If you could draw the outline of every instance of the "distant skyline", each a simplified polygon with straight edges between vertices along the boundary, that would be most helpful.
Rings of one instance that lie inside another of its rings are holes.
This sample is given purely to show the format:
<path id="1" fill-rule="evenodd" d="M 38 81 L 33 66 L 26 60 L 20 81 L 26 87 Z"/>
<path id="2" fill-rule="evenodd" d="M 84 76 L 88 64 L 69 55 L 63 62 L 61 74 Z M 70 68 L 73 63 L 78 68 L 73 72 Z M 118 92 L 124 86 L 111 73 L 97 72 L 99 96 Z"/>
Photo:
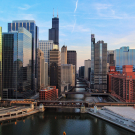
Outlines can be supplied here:
<path id="1" fill-rule="evenodd" d="M 58 9 L 59 19 L 60 36 L 59 40 L 60 44 L 60 48 L 65 44 L 68 50 L 77 50 L 77 67 L 84 65 L 84 60 L 91 59 L 91 33 L 95 34 L 96 43 L 99 40 L 103 40 L 108 46 L 108 50 L 118 49 L 123 46 L 128 46 L 132 49 L 135 49 L 135 0 L 128 0 L 130 1 L 124 0 L 70 0 L 66 1 L 60 0 L 55 1 L 53 0 L 46 1 L 42 0 L 38 1 L 39 0 L 25 0 L 21 1 L 15 0 L 1 0 L 0 3 L 0 26 L 2 26 L 2 32 L 8 32 L 7 28 L 8 22 L 15 20 L 35 20 L 37 26 L 39 26 L 39 40 L 48 40 L 48 30 L 52 27 L 53 7 L 54 9 L 54 16 L 57 17 L 57 11 Z"/>

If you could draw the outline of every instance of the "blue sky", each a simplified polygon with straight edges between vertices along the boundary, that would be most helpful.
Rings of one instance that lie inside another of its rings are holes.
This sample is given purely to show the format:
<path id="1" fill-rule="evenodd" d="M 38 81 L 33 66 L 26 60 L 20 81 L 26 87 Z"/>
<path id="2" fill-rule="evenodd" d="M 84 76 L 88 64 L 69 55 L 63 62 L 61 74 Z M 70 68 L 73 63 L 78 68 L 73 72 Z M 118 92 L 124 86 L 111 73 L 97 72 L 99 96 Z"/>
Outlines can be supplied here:
<path id="1" fill-rule="evenodd" d="M 60 25 L 60 48 L 65 43 L 69 50 L 77 50 L 77 61 L 78 67 L 84 65 L 84 60 L 91 59 L 91 46 L 90 37 L 91 33 L 95 34 L 96 41 L 100 40 L 104 40 L 104 42 L 108 44 L 108 50 L 118 49 L 123 46 L 128 46 L 135 49 L 135 0 L 39 0 L 22 0 L 24 1 L 16 0 L 0 0 L 0 25 L 3 29 L 3 33 L 7 31 L 7 23 L 13 20 L 35 20 L 37 25 L 39 28 L 39 40 L 48 40 L 48 29 L 51 28 L 51 24 L 53 13 L 53 7 L 55 16 L 57 16 L 57 9 L 58 9 Z"/>

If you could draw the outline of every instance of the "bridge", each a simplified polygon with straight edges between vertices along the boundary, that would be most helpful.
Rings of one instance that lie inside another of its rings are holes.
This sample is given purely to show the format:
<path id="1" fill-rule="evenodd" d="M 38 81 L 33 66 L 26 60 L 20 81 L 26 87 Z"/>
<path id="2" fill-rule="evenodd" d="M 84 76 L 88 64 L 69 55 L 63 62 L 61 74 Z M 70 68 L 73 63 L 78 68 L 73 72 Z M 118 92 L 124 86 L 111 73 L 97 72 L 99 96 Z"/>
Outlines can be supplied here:
<path id="1" fill-rule="evenodd" d="M 86 107 L 88 107 L 88 103 L 84 101 L 40 101 L 37 103 L 38 105 L 42 103 L 43 104 L 45 108 L 81 108 L 82 105 Z"/>
<path id="2" fill-rule="evenodd" d="M 94 102 L 89 103 L 88 101 L 38 101 L 37 103 L 38 105 L 42 103 L 43 104 L 45 108 L 81 108 L 82 104 L 83 105 L 87 108 L 87 107 L 91 108 L 89 107 L 94 107 L 95 105 L 99 107 L 108 106 L 131 106 L 135 107 L 135 103 L 118 102 L 113 102 L 99 103 L 100 102 L 96 103 L 92 103 Z"/>
<path id="3" fill-rule="evenodd" d="M 111 94 L 107 93 L 97 93 L 85 92 L 81 91 L 83 92 L 77 92 L 73 91 L 75 92 L 64 92 L 61 94 L 67 94 L 65 95 L 70 94 L 90 94 L 90 96 L 109 96 Z"/>

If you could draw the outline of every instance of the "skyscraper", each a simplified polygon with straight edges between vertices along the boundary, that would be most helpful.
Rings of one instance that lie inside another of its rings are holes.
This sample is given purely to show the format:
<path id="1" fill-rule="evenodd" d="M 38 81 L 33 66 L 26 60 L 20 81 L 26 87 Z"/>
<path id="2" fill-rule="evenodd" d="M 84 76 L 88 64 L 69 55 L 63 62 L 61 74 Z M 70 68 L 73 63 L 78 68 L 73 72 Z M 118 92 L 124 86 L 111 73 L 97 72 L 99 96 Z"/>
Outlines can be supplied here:
<path id="1" fill-rule="evenodd" d="M 85 60 L 84 63 L 85 68 L 84 73 L 84 79 L 88 80 L 89 77 L 88 70 L 91 66 L 91 60 L 89 59 L 87 60 Z"/>
<path id="2" fill-rule="evenodd" d="M 2 97 L 2 27 L 0 27 L 0 97 Z"/>
<path id="3" fill-rule="evenodd" d="M 61 49 L 61 64 L 67 64 L 67 46 L 63 46 Z"/>
<path id="4" fill-rule="evenodd" d="M 36 25 L 35 21 L 33 20 L 14 20 L 16 21 L 12 21 L 12 23 L 8 23 L 8 32 L 13 31 L 18 31 L 19 26 L 20 27 L 23 27 L 29 31 L 32 35 L 32 80 L 31 80 L 32 82 L 31 89 L 36 91 L 37 89 L 37 83 L 35 81 L 35 77 L 37 81 L 38 66 L 37 63 L 38 65 L 37 58 L 37 54 L 38 42 L 39 38 L 38 40 L 39 31 L 37 26 Z"/>
<path id="5" fill-rule="evenodd" d="M 52 22 L 52 27 L 53 28 L 49 29 L 49 40 L 53 40 L 54 44 L 55 44 L 59 46 L 59 19 L 57 14 L 57 17 L 54 17 L 53 15 Z"/>
<path id="6" fill-rule="evenodd" d="M 3 78 L 3 98 L 26 98 L 32 94 L 34 94 L 34 92 L 31 88 L 32 83 L 31 79 L 32 73 L 32 64 L 31 66 L 32 58 L 32 34 L 24 28 L 19 26 L 18 31 L 15 32 L 3 33 L 2 36 L 3 41 L 2 46 L 3 50 L 2 52 L 3 62 L 2 66 Z"/>
<path id="7" fill-rule="evenodd" d="M 76 78 L 77 64 L 77 55 L 76 51 L 72 50 L 68 50 L 67 53 L 67 64 L 70 64 L 75 65 L 75 82 L 76 82 Z M 75 84 L 76 84 L 77 83 L 75 83 Z"/>
<path id="8" fill-rule="evenodd" d="M 44 88 L 45 84 L 45 65 L 44 58 L 44 54 L 39 48 L 38 51 L 38 90 L 40 90 Z M 47 73 L 47 75 L 48 75 L 48 74 Z"/>
<path id="9" fill-rule="evenodd" d="M 95 39 L 93 33 L 91 36 L 91 71 L 92 69 L 91 74 L 91 88 L 93 89 L 97 89 L 99 91 L 107 91 L 107 43 L 104 43 L 104 41 L 99 41 L 96 43 L 95 44 Z"/>
<path id="10" fill-rule="evenodd" d="M 57 86 L 55 87 L 59 89 L 59 94 L 60 94 L 61 80 L 61 70 L 60 65 L 61 67 L 60 58 L 60 51 L 58 49 L 54 49 L 50 51 L 50 85 L 53 86 Z"/>
<path id="11" fill-rule="evenodd" d="M 92 90 L 94 87 L 94 57 L 95 43 L 95 35 L 93 34 L 91 34 L 91 71 L 90 80 Z"/>

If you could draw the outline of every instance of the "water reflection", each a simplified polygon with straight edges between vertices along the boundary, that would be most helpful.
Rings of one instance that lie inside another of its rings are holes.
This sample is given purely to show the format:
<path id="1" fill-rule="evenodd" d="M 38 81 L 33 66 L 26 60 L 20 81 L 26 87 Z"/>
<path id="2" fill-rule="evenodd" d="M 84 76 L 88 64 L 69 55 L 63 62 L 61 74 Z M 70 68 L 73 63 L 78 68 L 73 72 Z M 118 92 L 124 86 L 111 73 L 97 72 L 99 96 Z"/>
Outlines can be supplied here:
<path id="1" fill-rule="evenodd" d="M 87 114 L 73 113 L 74 112 L 65 113 L 61 113 L 57 112 L 57 109 L 53 109 L 51 110 L 46 110 L 46 112 L 44 113 L 39 113 L 32 116 L 27 117 L 25 120 L 17 121 L 17 124 L 12 123 L 5 125 L 4 124 L 0 126 L 1 131 L 0 132 L 1 135 L 62 135 L 63 133 L 63 131 L 65 131 L 67 135 L 115 135 L 133 135 L 133 133 L 118 127 L 114 125 L 96 118 Z"/>

